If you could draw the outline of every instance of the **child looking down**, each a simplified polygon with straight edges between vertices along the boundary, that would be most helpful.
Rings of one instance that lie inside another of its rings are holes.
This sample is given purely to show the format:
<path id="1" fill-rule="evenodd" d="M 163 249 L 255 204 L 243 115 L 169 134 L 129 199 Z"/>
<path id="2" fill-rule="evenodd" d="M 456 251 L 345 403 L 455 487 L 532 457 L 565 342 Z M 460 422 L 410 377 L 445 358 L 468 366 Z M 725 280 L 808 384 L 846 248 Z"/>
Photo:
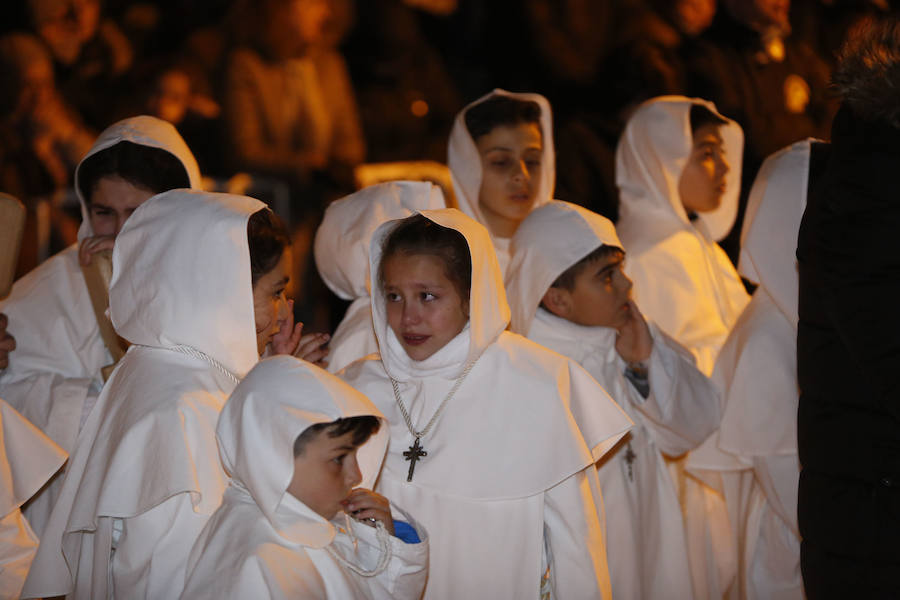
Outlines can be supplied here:
<path id="1" fill-rule="evenodd" d="M 387 441 L 387 432 L 379 434 L 381 415 L 368 399 L 335 377 L 314 366 L 289 356 L 268 358 L 257 365 L 237 387 L 224 408 L 216 431 L 224 467 L 232 477 L 221 507 L 214 513 L 191 552 L 184 598 L 394 598 L 415 600 L 424 588 L 428 552 L 423 529 L 404 521 L 394 521 L 388 499 L 357 486 L 364 478 L 370 483 L 377 475 Z"/>

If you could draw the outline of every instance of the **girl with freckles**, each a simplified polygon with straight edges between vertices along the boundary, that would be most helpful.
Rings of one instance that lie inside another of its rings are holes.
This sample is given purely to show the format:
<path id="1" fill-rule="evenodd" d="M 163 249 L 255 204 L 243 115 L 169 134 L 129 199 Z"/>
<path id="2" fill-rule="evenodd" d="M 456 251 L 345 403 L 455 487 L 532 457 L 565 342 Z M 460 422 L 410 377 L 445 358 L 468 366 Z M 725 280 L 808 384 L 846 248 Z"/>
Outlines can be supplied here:
<path id="1" fill-rule="evenodd" d="M 424 598 L 538 598 L 547 593 L 559 598 L 611 598 L 606 553 L 603 504 L 593 464 L 625 434 L 632 422 L 579 365 L 505 330 L 510 314 L 498 265 L 487 229 L 455 209 L 425 210 L 403 220 L 385 223 L 376 232 L 370 244 L 370 274 L 373 292 L 373 321 L 381 355 L 356 361 L 342 372 L 343 378 L 371 399 L 389 422 L 390 441 L 376 489 L 400 508 L 413 511 L 430 536 L 430 570 Z"/>

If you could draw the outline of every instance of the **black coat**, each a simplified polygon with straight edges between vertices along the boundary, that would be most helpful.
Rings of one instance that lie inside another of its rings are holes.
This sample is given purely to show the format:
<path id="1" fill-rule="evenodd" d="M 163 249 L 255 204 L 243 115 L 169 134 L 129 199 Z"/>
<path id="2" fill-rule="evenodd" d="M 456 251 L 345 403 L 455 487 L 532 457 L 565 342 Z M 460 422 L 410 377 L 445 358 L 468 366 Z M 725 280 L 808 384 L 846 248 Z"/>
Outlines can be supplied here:
<path id="1" fill-rule="evenodd" d="M 808 546 L 829 559 L 811 568 L 804 553 L 804 574 L 808 589 L 825 589 L 824 594 L 810 593 L 809 597 L 831 597 L 836 591 L 829 585 L 818 586 L 809 578 L 841 579 L 847 556 L 857 563 L 845 576 L 856 579 L 856 590 L 881 589 L 880 579 L 894 590 L 900 589 L 896 568 L 900 560 L 900 331 L 900 131 L 886 124 L 865 122 L 843 107 L 834 121 L 830 154 L 822 176 L 810 188 L 808 205 L 800 229 L 797 252 L 800 284 L 798 340 L 798 379 L 801 390 L 798 418 L 798 449 L 802 469 L 798 513 L 805 554 Z"/>

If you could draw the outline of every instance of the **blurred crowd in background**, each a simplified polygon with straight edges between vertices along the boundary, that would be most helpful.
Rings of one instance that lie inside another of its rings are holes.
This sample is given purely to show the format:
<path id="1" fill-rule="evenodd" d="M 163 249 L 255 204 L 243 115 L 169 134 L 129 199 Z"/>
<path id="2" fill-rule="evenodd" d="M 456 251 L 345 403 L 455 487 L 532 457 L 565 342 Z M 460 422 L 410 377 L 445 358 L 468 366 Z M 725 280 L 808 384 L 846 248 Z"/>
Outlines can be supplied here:
<path id="1" fill-rule="evenodd" d="M 706 97 L 742 126 L 747 140 L 743 162 L 744 198 L 763 158 L 790 143 L 811 136 L 826 139 L 837 104 L 828 86 L 835 53 L 850 26 L 860 18 L 892 11 L 887 0 L 359 0 L 24 0 L 3 3 L 0 13 L 0 188 L 25 202 L 30 216 L 18 270 L 20 275 L 75 240 L 80 215 L 72 187 L 75 166 L 103 128 L 124 117 L 149 113 L 174 123 L 195 154 L 210 189 L 248 193 L 268 202 L 294 230 L 301 316 L 324 330 L 340 318 L 304 255 L 327 203 L 356 189 L 355 169 L 361 164 L 420 160 L 445 161 L 448 135 L 455 115 L 468 103 L 496 87 L 544 94 L 553 106 L 557 172 L 555 197 L 583 205 L 614 220 L 618 213 L 613 151 L 630 112 L 645 99 L 666 94 Z M 741 218 L 722 246 L 736 258 Z"/>

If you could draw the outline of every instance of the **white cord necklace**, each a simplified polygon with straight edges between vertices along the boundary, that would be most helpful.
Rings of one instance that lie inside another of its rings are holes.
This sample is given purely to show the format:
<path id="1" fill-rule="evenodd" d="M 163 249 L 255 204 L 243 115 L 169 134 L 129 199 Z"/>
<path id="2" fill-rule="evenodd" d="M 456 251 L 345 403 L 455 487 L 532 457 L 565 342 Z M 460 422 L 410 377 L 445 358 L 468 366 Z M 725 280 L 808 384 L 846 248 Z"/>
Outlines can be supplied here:
<path id="1" fill-rule="evenodd" d="M 329 553 L 343 565 L 355 573 L 363 577 L 374 577 L 385 571 L 388 566 L 391 557 L 390 546 L 390 535 L 381 521 L 375 521 L 376 534 L 379 544 L 379 561 L 373 570 L 366 570 L 352 563 L 344 557 L 330 544 L 325 548 Z M 356 541 L 353 535 L 349 517 L 345 514 L 345 518 L 347 522 L 347 533 L 352 537 L 356 547 Z"/>
<path id="2" fill-rule="evenodd" d="M 398 382 L 394 378 L 390 377 L 395 398 L 410 434 L 415 438 L 414 443 L 403 455 L 410 463 L 407 480 L 411 483 L 417 461 L 426 456 L 427 452 L 420 444 L 420 439 L 429 433 L 449 401 L 457 391 L 479 358 L 478 356 L 468 363 L 463 371 L 424 428 L 417 432 L 412 423 L 411 418 L 401 398 Z"/>
<path id="3" fill-rule="evenodd" d="M 197 358 L 206 362 L 218 370 L 236 384 L 240 383 L 240 379 L 219 362 L 207 354 L 190 346 L 184 345 L 174 345 L 167 348 L 195 358 Z"/>

